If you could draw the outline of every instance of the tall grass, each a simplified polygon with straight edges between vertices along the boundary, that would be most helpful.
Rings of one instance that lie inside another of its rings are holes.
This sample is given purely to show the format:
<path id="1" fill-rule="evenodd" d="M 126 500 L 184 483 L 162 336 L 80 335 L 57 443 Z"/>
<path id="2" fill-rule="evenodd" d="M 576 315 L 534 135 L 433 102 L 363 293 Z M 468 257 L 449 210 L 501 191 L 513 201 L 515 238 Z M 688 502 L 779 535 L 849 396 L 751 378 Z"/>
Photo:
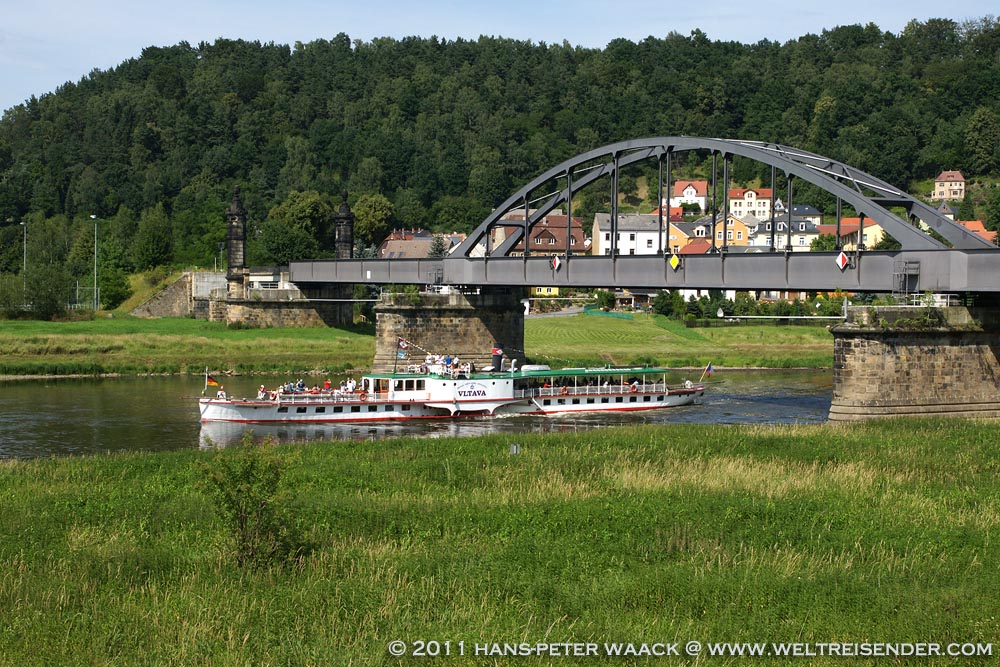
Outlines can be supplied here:
<path id="1" fill-rule="evenodd" d="M 0 663 L 21 665 L 72 664 L 398 664 L 386 651 L 388 641 L 428 639 L 474 642 L 611 641 L 996 641 L 999 573 L 1000 483 L 995 427 L 972 422 L 879 422 L 845 428 L 823 426 L 740 427 L 685 425 L 594 430 L 578 434 L 328 443 L 284 448 L 286 508 L 313 547 L 298 568 L 239 569 L 221 555 L 228 530 L 199 484 L 203 451 L 0 463 L 0 610 Z M 525 658 L 464 658 L 452 664 L 524 664 Z M 520 455 L 509 454 L 513 440 L 521 445 Z"/>

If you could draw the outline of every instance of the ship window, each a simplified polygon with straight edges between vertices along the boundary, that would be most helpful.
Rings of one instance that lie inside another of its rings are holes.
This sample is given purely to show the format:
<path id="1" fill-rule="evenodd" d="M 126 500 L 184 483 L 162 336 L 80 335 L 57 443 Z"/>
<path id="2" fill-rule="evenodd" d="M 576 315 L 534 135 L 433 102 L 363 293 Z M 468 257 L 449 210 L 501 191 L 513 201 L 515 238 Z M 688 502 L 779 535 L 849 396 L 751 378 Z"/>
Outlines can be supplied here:
<path id="1" fill-rule="evenodd" d="M 277 411 L 279 413 L 286 413 L 288 412 L 288 408 L 286 407 L 279 407 Z"/>
<path id="2" fill-rule="evenodd" d="M 630 402 L 636 402 L 638 397 L 632 396 L 631 395 L 629 403 Z"/>
<path id="3" fill-rule="evenodd" d="M 425 387 L 425 380 L 417 380 L 416 382 L 416 386 L 417 390 L 423 390 Z"/>
<path id="4" fill-rule="evenodd" d="M 405 383 L 405 390 L 410 391 L 414 389 L 414 381 L 412 380 L 406 380 Z"/>
<path id="5" fill-rule="evenodd" d="M 657 401 L 662 401 L 664 400 L 664 396 L 662 395 L 658 396 L 657 397 Z"/>
<path id="6" fill-rule="evenodd" d="M 560 405 L 564 405 L 565 404 L 565 400 L 563 399 L 557 399 L 557 403 Z"/>
<path id="7" fill-rule="evenodd" d="M 296 412 L 298 414 L 302 414 L 307 412 L 307 407 L 303 406 L 299 406 L 301 407 L 297 407 Z"/>
<path id="8" fill-rule="evenodd" d="M 615 397 L 615 402 L 618 403 L 622 403 L 623 401 L 623 397 L 619 396 L 617 397 Z"/>
<path id="9" fill-rule="evenodd" d="M 385 412 L 391 411 L 394 409 L 393 406 L 387 405 L 385 405 L 383 411 L 387 411 Z"/>
<path id="10" fill-rule="evenodd" d="M 580 399 L 579 398 L 576 398 L 572 399 L 572 404 L 577 405 L 581 404 L 580 403 Z"/>
<path id="11" fill-rule="evenodd" d="M 588 398 L 587 400 L 587 404 L 594 404 L 595 402 L 596 401 L 592 398 Z"/>
<path id="12" fill-rule="evenodd" d="M 360 406 L 356 405 L 352 405 L 354 406 L 349 406 L 351 407 L 351 411 L 352 413 L 356 413 L 360 412 Z"/>
<path id="13" fill-rule="evenodd" d="M 606 397 L 602 397 L 601 399 L 601 403 L 604 404 L 605 404 L 609 403 L 609 399 Z"/>
<path id="14" fill-rule="evenodd" d="M 326 408 L 327 407 L 324 406 L 315 408 L 315 413 L 324 413 L 326 412 Z"/>
<path id="15" fill-rule="evenodd" d="M 551 400 L 549 399 L 544 399 L 543 401 L 543 405 L 547 406 L 551 404 Z"/>
<path id="16" fill-rule="evenodd" d="M 335 414 L 336 413 L 342 413 L 343 411 L 343 406 L 335 406 L 333 410 Z"/>
<path id="17" fill-rule="evenodd" d="M 643 397 L 643 401 L 646 402 L 650 402 L 652 397 L 647 395 Z"/>
<path id="18" fill-rule="evenodd" d="M 401 406 L 401 410 L 404 411 L 409 411 L 411 410 L 411 406 L 407 404 L 405 404 Z"/>
<path id="19" fill-rule="evenodd" d="M 375 412 L 378 410 L 378 406 L 376 405 L 369 405 L 368 408 L 368 412 Z"/>

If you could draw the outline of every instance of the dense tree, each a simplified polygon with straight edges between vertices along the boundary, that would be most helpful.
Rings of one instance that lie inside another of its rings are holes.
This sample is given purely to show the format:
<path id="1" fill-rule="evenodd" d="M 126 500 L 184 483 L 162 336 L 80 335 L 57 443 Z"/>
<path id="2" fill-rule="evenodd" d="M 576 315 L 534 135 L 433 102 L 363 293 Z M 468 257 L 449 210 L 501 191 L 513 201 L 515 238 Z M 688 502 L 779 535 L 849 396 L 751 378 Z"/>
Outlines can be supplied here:
<path id="1" fill-rule="evenodd" d="M 393 214 L 393 207 L 391 202 L 381 194 L 367 194 L 361 196 L 351 208 L 355 216 L 354 237 L 358 244 L 367 246 L 376 245 L 382 240 L 386 233 Z"/>

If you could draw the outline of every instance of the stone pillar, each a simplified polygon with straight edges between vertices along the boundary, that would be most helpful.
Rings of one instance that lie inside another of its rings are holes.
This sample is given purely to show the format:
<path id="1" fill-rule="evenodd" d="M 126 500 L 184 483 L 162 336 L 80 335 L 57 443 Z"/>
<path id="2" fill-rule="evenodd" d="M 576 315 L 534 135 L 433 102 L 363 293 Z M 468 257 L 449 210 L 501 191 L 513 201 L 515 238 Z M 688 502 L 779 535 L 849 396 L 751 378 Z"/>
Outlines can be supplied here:
<path id="1" fill-rule="evenodd" d="M 962 307 L 936 308 L 874 308 L 856 307 L 849 309 L 847 322 L 833 328 L 834 340 L 834 387 L 829 419 L 833 421 L 849 421 L 879 417 L 924 416 L 955 416 L 996 419 L 1000 414 L 1000 310 L 975 310 Z"/>
<path id="2" fill-rule="evenodd" d="M 402 370 L 409 364 L 420 364 L 426 355 L 421 349 L 434 354 L 458 356 L 462 362 L 472 362 L 478 370 L 490 365 L 492 348 L 497 344 L 504 349 L 505 364 L 516 358 L 520 367 L 524 362 L 524 320 L 521 289 L 470 294 L 385 294 L 376 308 L 376 348 L 373 367 L 377 371 Z M 410 343 L 408 360 L 397 358 L 397 346 L 399 337 Z"/>
<path id="3" fill-rule="evenodd" d="M 227 256 L 228 260 L 227 273 L 227 291 L 229 298 L 242 299 L 247 297 L 247 273 L 245 263 L 246 229 L 246 213 L 240 197 L 240 187 L 235 185 L 233 200 L 230 206 L 225 212 L 227 224 Z"/>
<path id="4" fill-rule="evenodd" d="M 345 190 L 342 194 L 342 201 L 338 210 L 332 217 L 332 226 L 334 230 L 334 246 L 336 259 L 353 259 L 353 230 L 355 218 L 347 202 L 348 194 Z M 349 325 L 353 323 L 353 303 L 349 300 L 353 298 L 354 284 L 344 284 L 327 287 L 322 291 L 328 294 L 325 298 L 332 298 L 344 301 L 335 301 L 336 307 L 335 319 L 341 324 Z M 311 292 L 308 296 L 316 298 Z"/>

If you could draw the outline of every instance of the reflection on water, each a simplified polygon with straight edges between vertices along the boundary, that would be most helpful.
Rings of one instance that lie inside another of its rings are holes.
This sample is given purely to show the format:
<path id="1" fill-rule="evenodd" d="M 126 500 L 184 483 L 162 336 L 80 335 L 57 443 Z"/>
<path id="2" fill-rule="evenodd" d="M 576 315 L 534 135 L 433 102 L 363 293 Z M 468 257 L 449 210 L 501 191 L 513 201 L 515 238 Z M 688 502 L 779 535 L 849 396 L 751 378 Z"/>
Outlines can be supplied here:
<path id="1" fill-rule="evenodd" d="M 372 440 L 400 436 L 436 437 L 480 435 L 490 433 L 569 432 L 613 425 L 651 423 L 764 423 L 823 422 L 827 419 L 832 393 L 831 371 L 789 372 L 785 371 L 723 372 L 714 376 L 703 398 L 694 405 L 646 412 L 532 417 L 483 418 L 456 420 L 423 420 L 398 424 L 290 425 L 199 424 L 196 400 L 204 389 L 201 377 L 179 377 L 48 380 L 0 383 L 0 459 L 136 450 L 159 451 L 238 443 L 248 429 L 258 438 L 269 436 L 281 442 L 294 442 L 343 439 Z M 259 384 L 276 385 L 284 378 L 247 377 L 224 378 L 227 391 L 236 396 L 254 395 Z"/>

